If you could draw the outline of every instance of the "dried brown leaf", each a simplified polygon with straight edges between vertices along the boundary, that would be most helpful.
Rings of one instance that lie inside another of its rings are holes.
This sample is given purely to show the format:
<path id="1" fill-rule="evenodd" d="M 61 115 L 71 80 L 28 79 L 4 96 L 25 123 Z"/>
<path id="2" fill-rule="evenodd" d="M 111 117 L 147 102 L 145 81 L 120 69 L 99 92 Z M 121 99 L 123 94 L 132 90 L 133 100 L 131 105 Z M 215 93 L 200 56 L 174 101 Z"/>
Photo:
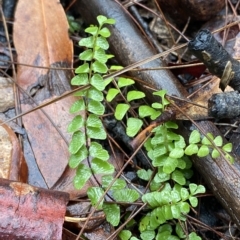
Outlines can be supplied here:
<path id="1" fill-rule="evenodd" d="M 9 127 L 5 124 L 4 124 L 0 126 L 0 154 L 1 158 L 0 173 L 0 178 L 5 178 L 5 179 L 21 181 L 26 182 L 28 174 L 26 165 L 21 148 L 17 137 L 10 127 Z"/>
<path id="2" fill-rule="evenodd" d="M 34 97 L 35 102 L 39 104 L 44 101 L 49 100 L 71 89 L 69 83 L 73 72 L 66 70 L 54 70 L 50 67 L 71 67 L 73 55 L 72 44 L 68 35 L 68 25 L 65 14 L 61 5 L 58 0 L 37 0 L 30 3 L 23 0 L 19 0 L 16 8 L 14 30 L 14 42 L 18 56 L 18 64 L 24 63 L 35 67 L 19 65 L 17 72 L 17 81 L 20 87 L 25 90 Z M 70 137 L 66 132 L 67 125 L 72 117 L 67 111 L 75 99 L 71 96 L 43 108 L 49 117 L 47 118 L 45 114 L 39 110 L 27 115 L 23 117 L 23 123 L 26 130 L 39 168 L 48 186 L 51 187 L 61 175 L 67 165 L 69 156 L 67 144 L 58 131 L 61 131 L 63 135 L 68 141 Z M 21 107 L 24 112 L 31 109 L 34 105 L 32 100 L 25 94 L 21 92 Z M 50 69 L 42 68 L 36 68 L 40 65 Z M 52 120 L 56 127 L 48 120 Z"/>

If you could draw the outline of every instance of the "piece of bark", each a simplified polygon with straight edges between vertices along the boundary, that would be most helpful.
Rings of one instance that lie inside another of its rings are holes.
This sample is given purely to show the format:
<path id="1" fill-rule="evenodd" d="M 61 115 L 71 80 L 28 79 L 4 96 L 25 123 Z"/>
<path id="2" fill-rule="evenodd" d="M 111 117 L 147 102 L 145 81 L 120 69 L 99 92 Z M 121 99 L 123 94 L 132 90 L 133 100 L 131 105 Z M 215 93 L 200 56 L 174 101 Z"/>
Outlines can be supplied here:
<path id="1" fill-rule="evenodd" d="M 0 159 L 1 163 L 0 168 L 0 178 L 3 178 L 18 181 L 27 182 L 28 175 L 28 171 L 26 163 L 17 137 L 10 127 L 7 126 L 9 125 L 4 124 L 0 121 L 1 124 L 0 129 Z"/>
<path id="2" fill-rule="evenodd" d="M 240 63 L 229 54 L 223 47 L 213 36 L 209 30 L 203 29 L 197 34 L 194 39 L 189 42 L 188 47 L 191 52 L 208 67 L 209 71 L 213 74 L 221 78 L 220 85 L 223 92 L 227 85 L 231 86 L 235 90 L 240 91 Z"/>
<path id="3" fill-rule="evenodd" d="M 0 179 L 0 213 L 1 211 L 0 220 L 0 239 L 35 239 L 37 240 L 42 239 L 46 240 L 57 239 L 61 239 L 62 233 L 62 225 L 63 225 L 66 207 L 69 197 L 68 193 L 62 192 L 52 191 L 31 186 L 23 183 Z"/>
<path id="4" fill-rule="evenodd" d="M 201 30 L 194 39 L 189 42 L 188 47 L 193 54 L 205 64 L 208 68 L 210 72 L 221 78 L 220 86 L 223 91 L 228 85 L 237 91 L 228 92 L 215 94 L 208 100 L 208 112 L 209 116 L 214 117 L 219 119 L 224 118 L 231 118 L 239 116 L 240 114 L 239 106 L 240 98 L 238 91 L 240 91 L 240 80 L 239 82 L 240 74 L 240 63 L 229 54 L 223 47 L 214 37 L 209 30 Z"/>
<path id="5" fill-rule="evenodd" d="M 87 2 L 82 0 L 77 2 L 75 9 L 79 11 L 86 21 L 90 24 L 96 23 L 96 17 L 101 14 L 109 18 L 113 18 L 116 20 L 116 24 L 110 28 L 112 34 L 109 39 L 111 48 L 111 52 L 115 55 L 120 64 L 124 66 L 134 63 L 147 57 L 155 54 L 154 52 L 142 38 L 141 34 L 131 20 L 126 14 L 119 4 L 111 0 L 93 0 Z M 239 161 L 236 157 L 234 165 L 230 165 L 221 157 L 214 161 L 210 156 L 203 158 L 194 157 L 193 162 L 200 173 L 203 175 L 206 182 L 211 188 L 218 199 L 229 213 L 236 224 L 240 228 L 240 175 Z M 153 86 L 159 89 L 166 89 L 169 95 L 177 95 L 182 97 L 186 96 L 186 93 L 181 86 L 172 75 L 167 70 L 153 71 L 140 72 L 135 75 L 148 83 L 151 82 Z M 203 130 L 207 132 L 212 132 L 216 135 L 222 135 L 212 122 L 204 121 L 198 123 Z M 162 65 L 159 59 L 146 65 L 152 67 Z M 223 165 L 225 169 L 222 168 Z"/>
<path id="6" fill-rule="evenodd" d="M 208 111 L 208 115 L 218 119 L 227 118 L 232 118 L 236 117 L 240 115 L 240 93 L 236 91 L 230 91 L 232 92 L 228 92 L 220 93 L 212 95 L 208 102 L 208 107 L 209 105 Z"/>

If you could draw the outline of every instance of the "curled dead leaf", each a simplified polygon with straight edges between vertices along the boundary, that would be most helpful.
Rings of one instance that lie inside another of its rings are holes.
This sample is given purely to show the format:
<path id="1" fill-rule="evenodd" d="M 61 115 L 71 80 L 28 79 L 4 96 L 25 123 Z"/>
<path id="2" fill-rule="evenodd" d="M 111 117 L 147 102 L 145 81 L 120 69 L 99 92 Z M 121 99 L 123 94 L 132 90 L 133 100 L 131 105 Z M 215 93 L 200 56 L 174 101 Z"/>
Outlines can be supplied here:
<path id="1" fill-rule="evenodd" d="M 2 178 L 19 181 L 26 182 L 28 174 L 27 167 L 21 148 L 17 137 L 13 131 L 5 124 L 4 124 L 0 126 L 0 158 L 1 162 L 0 169 L 0 177 Z"/>

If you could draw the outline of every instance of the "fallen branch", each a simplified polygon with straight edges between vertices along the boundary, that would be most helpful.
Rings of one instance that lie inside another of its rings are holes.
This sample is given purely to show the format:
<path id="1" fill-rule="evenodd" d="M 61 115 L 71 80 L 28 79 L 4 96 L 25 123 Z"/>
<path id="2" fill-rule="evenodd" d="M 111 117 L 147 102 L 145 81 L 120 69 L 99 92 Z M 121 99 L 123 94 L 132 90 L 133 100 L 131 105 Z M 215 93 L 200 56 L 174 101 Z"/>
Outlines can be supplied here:
<path id="1" fill-rule="evenodd" d="M 66 210 L 66 205 L 69 198 L 69 194 L 64 192 L 52 191 L 31 186 L 27 184 L 12 181 L 4 179 L 0 179 L 0 210 L 1 214 L 0 219 L 0 238 L 3 239 L 62 239 L 62 227 Z"/>

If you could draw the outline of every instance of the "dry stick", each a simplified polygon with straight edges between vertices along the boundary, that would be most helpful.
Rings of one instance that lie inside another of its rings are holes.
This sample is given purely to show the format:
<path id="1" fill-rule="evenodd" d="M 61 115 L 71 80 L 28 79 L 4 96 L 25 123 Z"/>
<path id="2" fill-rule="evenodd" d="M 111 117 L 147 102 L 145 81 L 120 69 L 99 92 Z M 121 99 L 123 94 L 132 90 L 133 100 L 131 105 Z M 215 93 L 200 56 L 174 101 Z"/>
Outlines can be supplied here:
<path id="1" fill-rule="evenodd" d="M 126 8 L 130 7 L 130 6 L 134 5 L 138 2 L 144 1 L 142 0 L 126 0 L 122 2 L 122 5 Z"/>
<path id="2" fill-rule="evenodd" d="M 17 62 L 13 61 L 10 61 L 2 59 L 1 58 L 0 62 L 10 63 L 23 66 L 29 67 L 42 69 L 55 70 L 66 70 L 71 71 L 75 70 L 74 68 L 64 67 L 53 67 L 45 66 L 33 65 L 22 63 Z"/>
<path id="3" fill-rule="evenodd" d="M 240 23 L 240 20 L 238 20 L 232 23 L 230 23 L 226 25 L 225 26 L 218 29 L 212 32 L 212 34 L 215 33 L 219 32 L 227 28 L 229 28 L 236 25 Z"/>
<path id="4" fill-rule="evenodd" d="M 214 231 L 213 232 L 221 237 L 224 237 L 224 233 L 223 235 L 222 233 L 217 231 L 213 228 L 210 227 L 206 224 L 202 222 L 201 222 L 195 218 L 189 215 L 187 217 L 189 218 L 194 222 L 196 223 L 192 223 L 195 225 L 204 227 L 208 230 Z"/>
<path id="5" fill-rule="evenodd" d="M 204 84 L 212 79 L 213 79 L 213 78 L 212 74 L 209 73 L 204 76 L 198 79 L 196 79 L 190 82 L 185 84 L 185 85 L 187 88 L 196 86 L 196 85 L 200 84 Z"/>
<path id="6" fill-rule="evenodd" d="M 239 124 L 239 121 L 235 121 L 233 125 L 230 125 L 230 128 L 225 132 L 224 137 L 225 137 L 231 132 L 234 127 L 238 127 L 237 128 L 239 127 L 234 125 Z"/>
<path id="7" fill-rule="evenodd" d="M 186 64 L 171 66 L 162 67 L 150 68 L 133 69 L 130 70 L 132 71 L 146 71 L 161 70 L 169 70 L 173 69 L 186 68 L 197 66 L 201 66 L 205 65 L 201 62 L 197 63 L 194 63 Z"/>
<path id="8" fill-rule="evenodd" d="M 184 99 L 179 97 L 166 95 L 166 96 L 170 98 L 179 100 L 193 105 L 197 106 L 201 108 L 208 109 L 206 106 L 193 102 L 190 100 Z"/>
<path id="9" fill-rule="evenodd" d="M 84 222 L 88 219 L 85 217 L 81 217 L 83 218 L 77 217 L 71 217 L 65 216 L 64 221 L 67 222 L 77 223 L 82 222 Z M 91 220 L 104 219 L 104 216 L 103 215 L 99 215 L 101 216 L 91 218 Z"/>
<path id="10" fill-rule="evenodd" d="M 205 106 L 191 101 L 191 100 L 182 98 L 180 97 L 175 96 L 171 96 L 167 94 L 166 95 L 167 97 L 181 101 L 194 105 L 202 108 L 209 109 Z M 154 91 L 158 91 L 154 88 L 148 87 L 146 87 Z M 188 98 L 190 96 L 186 97 Z"/>
<path id="11" fill-rule="evenodd" d="M 239 3 L 240 5 L 240 0 L 238 0 L 237 4 L 235 5 L 235 9 L 238 9 Z"/>
<path id="12" fill-rule="evenodd" d="M 27 111 L 21 113 L 16 116 L 1 123 L 0 122 L 0 126 L 4 124 L 14 120 L 25 115 L 42 108 L 51 104 L 54 102 L 58 101 L 73 94 L 74 93 L 80 90 L 84 90 L 90 87 L 89 83 L 88 85 L 79 87 L 71 91 L 68 91 L 61 95 L 62 96 L 57 97 L 54 99 L 46 102 L 31 109 Z"/>
<path id="13" fill-rule="evenodd" d="M 146 58 L 130 65 L 118 71 L 108 75 L 106 78 L 115 77 L 121 74 L 131 70 L 145 64 L 146 63 L 150 62 L 166 55 L 167 54 L 184 47 L 187 46 L 188 43 L 185 43 L 165 51 L 161 53 L 159 53 L 153 56 L 149 57 Z"/>
<path id="14" fill-rule="evenodd" d="M 67 7 L 66 6 L 65 13 L 66 13 L 77 0 L 72 0 Z"/>

